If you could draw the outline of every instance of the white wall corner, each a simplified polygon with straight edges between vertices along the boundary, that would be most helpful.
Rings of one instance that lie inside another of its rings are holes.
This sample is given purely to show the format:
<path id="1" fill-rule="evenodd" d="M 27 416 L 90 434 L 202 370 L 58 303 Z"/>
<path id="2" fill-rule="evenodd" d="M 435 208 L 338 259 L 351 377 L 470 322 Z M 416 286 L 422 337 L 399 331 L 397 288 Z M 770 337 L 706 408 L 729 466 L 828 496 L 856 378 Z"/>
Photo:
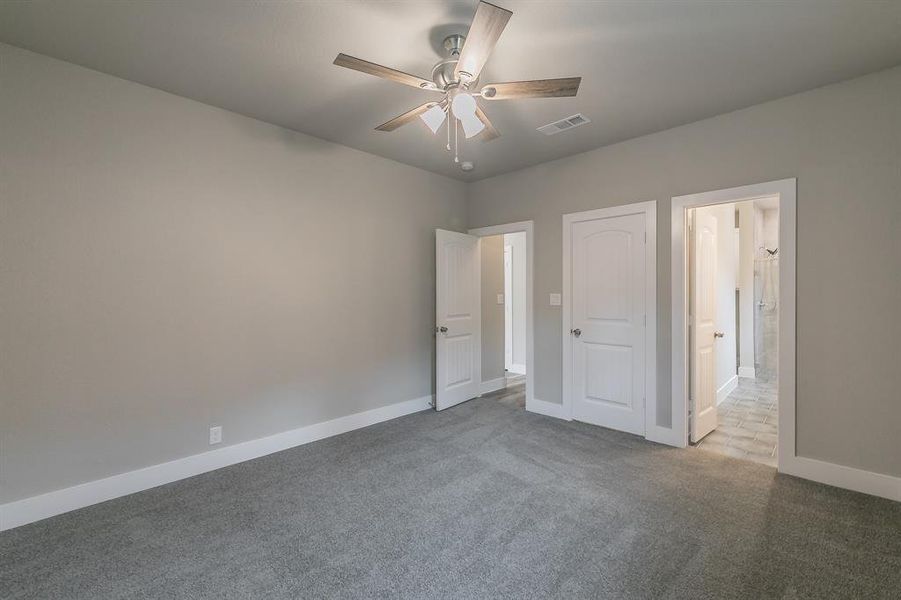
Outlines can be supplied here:
<path id="1" fill-rule="evenodd" d="M 755 367 L 740 366 L 738 369 L 738 378 L 756 378 Z"/>
<path id="2" fill-rule="evenodd" d="M 159 464 L 0 505 L 0 531 L 6 530 L 67 512 L 169 483 L 284 450 L 431 408 L 434 396 L 428 395 L 280 433 Z"/>

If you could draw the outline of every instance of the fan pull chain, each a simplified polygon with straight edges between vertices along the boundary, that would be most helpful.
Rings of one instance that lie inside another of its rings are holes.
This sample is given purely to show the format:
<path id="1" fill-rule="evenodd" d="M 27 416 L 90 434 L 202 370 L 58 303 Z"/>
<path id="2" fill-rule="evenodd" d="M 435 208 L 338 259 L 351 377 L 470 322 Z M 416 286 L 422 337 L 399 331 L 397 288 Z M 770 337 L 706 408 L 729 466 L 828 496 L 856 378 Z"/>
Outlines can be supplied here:
<path id="1" fill-rule="evenodd" d="M 446 123 L 447 141 L 446 150 L 449 151 L 451 150 L 451 145 L 450 140 L 451 142 L 450 131 L 450 121 L 451 117 L 449 107 L 446 114 Z"/>
<path id="2" fill-rule="evenodd" d="M 458 122 L 456 118 L 454 120 L 454 151 L 455 155 L 454 159 L 455 163 L 459 163 L 459 152 L 458 129 Z"/>

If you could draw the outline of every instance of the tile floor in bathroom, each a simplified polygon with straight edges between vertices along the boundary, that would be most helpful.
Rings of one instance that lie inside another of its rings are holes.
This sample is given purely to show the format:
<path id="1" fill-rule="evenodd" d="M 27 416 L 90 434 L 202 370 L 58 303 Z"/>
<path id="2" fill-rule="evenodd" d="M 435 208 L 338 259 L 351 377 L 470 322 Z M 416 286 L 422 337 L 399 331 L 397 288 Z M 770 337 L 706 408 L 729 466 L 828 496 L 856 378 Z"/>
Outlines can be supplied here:
<path id="1" fill-rule="evenodd" d="M 778 425 L 777 402 L 777 382 L 745 378 L 740 378 L 738 386 L 718 407 L 718 425 L 716 429 L 701 440 L 696 446 L 699 449 L 754 461 L 776 467 L 777 463 L 777 431 Z"/>

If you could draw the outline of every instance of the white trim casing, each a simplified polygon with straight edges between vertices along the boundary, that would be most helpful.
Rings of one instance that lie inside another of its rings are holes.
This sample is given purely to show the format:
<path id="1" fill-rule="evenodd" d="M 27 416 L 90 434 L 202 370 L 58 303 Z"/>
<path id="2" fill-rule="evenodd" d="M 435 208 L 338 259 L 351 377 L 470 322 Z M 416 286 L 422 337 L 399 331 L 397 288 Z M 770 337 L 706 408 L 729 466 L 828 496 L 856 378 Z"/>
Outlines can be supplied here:
<path id="1" fill-rule="evenodd" d="M 599 219 L 637 214 L 644 214 L 646 239 L 645 249 L 646 263 L 646 312 L 645 403 L 645 438 L 651 441 L 670 444 L 671 434 L 662 432 L 656 421 L 658 403 L 657 390 L 657 305 L 656 285 L 657 281 L 656 254 L 657 233 L 656 224 L 656 201 L 642 202 L 563 215 L 563 270 L 562 303 L 563 312 L 562 329 L 563 366 L 562 371 L 562 411 L 567 419 L 572 420 L 571 384 L 572 364 L 572 347 L 570 342 L 571 316 L 571 230 L 574 223 Z"/>
<path id="2" fill-rule="evenodd" d="M 796 179 L 788 179 L 773 183 L 773 187 L 780 195 L 779 212 L 779 282 L 778 341 L 777 345 L 778 359 L 778 381 L 777 404 L 779 422 L 778 431 L 778 469 L 784 472 L 797 457 L 796 436 L 796 368 L 796 337 L 797 327 L 796 322 L 797 216 Z"/>
<path id="3" fill-rule="evenodd" d="M 525 232 L 526 236 L 527 263 L 526 268 L 526 384 L 525 392 L 526 400 L 526 411 L 540 412 L 535 408 L 534 387 L 534 276 L 533 270 L 534 258 L 534 221 L 523 221 L 471 229 L 467 233 L 480 237 L 484 237 L 512 233 Z"/>
<path id="4" fill-rule="evenodd" d="M 431 408 L 433 395 L 423 397 L 357 413 L 265 437 L 228 446 L 159 464 L 0 505 L 0 531 L 6 530 L 74 510 L 148 489 L 305 444 Z"/>

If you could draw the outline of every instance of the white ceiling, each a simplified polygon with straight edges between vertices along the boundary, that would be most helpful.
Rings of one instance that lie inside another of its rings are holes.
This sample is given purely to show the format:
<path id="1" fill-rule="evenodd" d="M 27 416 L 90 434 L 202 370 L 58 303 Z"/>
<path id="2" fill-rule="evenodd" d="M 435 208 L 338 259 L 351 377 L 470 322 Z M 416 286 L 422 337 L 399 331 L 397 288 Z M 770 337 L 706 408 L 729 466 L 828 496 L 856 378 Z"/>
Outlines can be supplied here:
<path id="1" fill-rule="evenodd" d="M 0 40 L 130 80 L 422 168 L 465 180 L 479 179 L 657 131 L 892 66 L 901 64 L 901 2 L 894 0 L 714 2 L 587 2 L 494 0 L 515 13 L 481 76 L 482 83 L 582 75 L 582 85 L 577 98 L 498 101 L 483 105 L 502 137 L 489 143 L 475 142 L 464 145 L 464 157 L 477 163 L 471 174 L 462 172 L 443 149 L 443 143 L 418 122 L 387 134 L 372 128 L 435 95 L 331 65 L 339 51 L 428 78 L 445 34 L 467 30 L 476 1 L 394 2 L 259 2 L 199 0 L 170 1 L 37 1 L 0 3 Z M 579 112 L 593 120 L 589 125 L 548 137 L 534 128 Z"/>

